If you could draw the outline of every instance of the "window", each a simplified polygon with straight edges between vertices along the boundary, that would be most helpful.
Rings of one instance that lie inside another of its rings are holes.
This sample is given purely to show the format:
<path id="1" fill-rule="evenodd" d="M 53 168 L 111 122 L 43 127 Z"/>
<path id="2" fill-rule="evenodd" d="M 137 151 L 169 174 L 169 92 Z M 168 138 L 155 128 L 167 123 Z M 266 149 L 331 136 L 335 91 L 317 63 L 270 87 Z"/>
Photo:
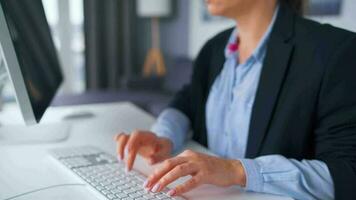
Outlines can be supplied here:
<path id="1" fill-rule="evenodd" d="M 55 45 L 57 49 L 62 68 L 63 74 L 65 78 L 63 85 L 59 93 L 79 93 L 85 90 L 85 49 L 83 26 L 84 22 L 83 5 L 83 0 L 42 0 L 46 15 L 52 34 Z M 7 80 L 3 93 L 5 100 L 9 101 L 14 100 L 14 92 L 11 84 Z"/>
<path id="2" fill-rule="evenodd" d="M 84 23 L 83 4 L 83 0 L 42 0 L 48 21 L 52 31 L 53 38 L 57 48 L 62 67 L 63 72 L 65 79 L 61 93 L 79 93 L 85 91 L 85 45 L 83 27 Z"/>

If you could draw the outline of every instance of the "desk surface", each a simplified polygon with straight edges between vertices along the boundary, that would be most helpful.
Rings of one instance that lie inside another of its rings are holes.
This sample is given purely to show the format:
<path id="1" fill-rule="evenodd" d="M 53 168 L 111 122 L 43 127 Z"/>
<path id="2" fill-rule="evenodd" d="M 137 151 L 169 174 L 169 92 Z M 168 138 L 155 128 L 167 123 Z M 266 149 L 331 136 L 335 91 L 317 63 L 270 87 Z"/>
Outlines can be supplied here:
<path id="1" fill-rule="evenodd" d="M 88 111 L 95 114 L 95 118 L 69 121 L 72 125 L 71 134 L 68 140 L 59 143 L 35 145 L 6 145 L 0 146 L 0 200 L 25 192 L 53 185 L 78 183 L 78 180 L 61 168 L 48 154 L 49 149 L 60 147 L 89 145 L 96 146 L 114 155 L 115 153 L 115 144 L 112 139 L 115 134 L 122 131 L 129 132 L 135 129 L 147 129 L 151 126 L 155 119 L 150 115 L 130 103 L 111 103 L 107 104 L 99 104 L 50 108 L 45 114 L 41 123 L 46 124 L 61 121 L 65 116 L 75 112 Z M 240 192 L 238 188 L 234 187 L 226 188 L 221 188 L 209 185 L 204 185 L 184 195 L 188 199 L 207 200 L 211 199 L 264 200 L 274 200 L 291 199 L 289 198 L 262 194 L 248 193 Z M 68 200 L 75 199 L 97 199 L 87 191 L 86 187 L 69 187 L 53 190 L 49 190 L 25 197 L 22 199 L 64 199 Z M 8 105 L 0 114 L 0 121 L 4 124 L 19 124 L 23 123 L 18 110 L 15 105 Z M 146 174 L 151 173 L 155 166 L 149 166 L 139 157 L 135 163 L 134 168 Z M 187 148 L 202 152 L 209 153 L 206 149 L 193 142 L 188 142 Z M 184 180 L 181 179 L 171 185 L 175 185 Z"/>

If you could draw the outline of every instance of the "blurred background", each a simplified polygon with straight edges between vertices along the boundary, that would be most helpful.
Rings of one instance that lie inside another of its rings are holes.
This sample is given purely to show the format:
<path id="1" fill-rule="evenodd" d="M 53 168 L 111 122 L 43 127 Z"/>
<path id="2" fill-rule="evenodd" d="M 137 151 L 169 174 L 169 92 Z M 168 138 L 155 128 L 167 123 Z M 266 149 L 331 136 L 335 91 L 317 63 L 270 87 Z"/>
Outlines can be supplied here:
<path id="1" fill-rule="evenodd" d="M 206 10 L 203 0 L 162 0 L 169 3 L 155 5 L 152 3 L 147 6 L 143 1 L 135 0 L 42 0 L 61 62 L 65 80 L 58 97 L 54 100 L 53 105 L 78 104 L 111 101 L 131 101 L 152 114 L 156 115 L 166 106 L 173 94 L 189 81 L 192 68 L 192 62 L 205 42 L 221 30 L 234 26 L 233 22 L 226 19 L 210 16 Z M 306 4 L 306 17 L 325 23 L 353 31 L 356 31 L 356 0 L 308 0 Z M 165 72 L 160 75 L 144 75 L 143 72 L 146 55 L 151 47 L 157 47 L 158 44 L 163 55 Z M 14 101 L 11 85 L 7 80 L 4 87 L 3 96 L 6 101 Z M 159 27 L 157 21 L 151 19 L 159 19 Z"/>

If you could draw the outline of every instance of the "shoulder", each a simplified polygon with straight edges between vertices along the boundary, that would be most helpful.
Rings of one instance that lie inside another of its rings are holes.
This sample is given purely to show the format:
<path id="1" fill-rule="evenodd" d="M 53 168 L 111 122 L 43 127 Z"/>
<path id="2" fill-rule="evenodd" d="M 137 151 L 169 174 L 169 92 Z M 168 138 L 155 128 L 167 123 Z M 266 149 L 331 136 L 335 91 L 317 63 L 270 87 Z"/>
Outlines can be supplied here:
<path id="1" fill-rule="evenodd" d="M 350 31 L 335 27 L 329 24 L 323 24 L 304 18 L 300 17 L 296 17 L 295 28 L 295 42 L 298 46 L 298 44 L 306 44 L 314 46 L 322 52 L 331 54 L 334 52 L 346 47 L 348 43 L 355 43 L 356 39 L 356 34 Z M 355 44 L 354 49 L 356 48 Z"/>
<path id="2" fill-rule="evenodd" d="M 323 24 L 315 22 L 314 21 L 302 18 L 297 19 L 295 29 L 295 45 L 299 54 L 299 60 L 310 60 L 308 67 L 320 70 L 321 81 L 327 81 L 332 84 L 327 86 L 329 88 L 333 88 L 335 83 L 346 83 L 343 87 L 354 86 L 354 75 L 356 72 L 356 34 L 352 32 L 327 24 Z M 313 52 L 307 55 L 300 52 Z M 312 51 L 306 50 L 307 48 L 312 49 Z"/>

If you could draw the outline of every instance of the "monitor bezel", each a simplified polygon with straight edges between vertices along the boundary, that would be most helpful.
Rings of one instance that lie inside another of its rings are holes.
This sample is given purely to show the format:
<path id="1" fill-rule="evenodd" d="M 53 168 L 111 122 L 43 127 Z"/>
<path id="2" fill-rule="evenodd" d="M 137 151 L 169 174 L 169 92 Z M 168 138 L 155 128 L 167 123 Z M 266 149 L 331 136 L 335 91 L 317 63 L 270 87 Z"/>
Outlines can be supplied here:
<path id="1" fill-rule="evenodd" d="M 34 112 L 27 89 L 25 83 L 21 70 L 17 55 L 15 49 L 10 33 L 3 9 L 0 3 L 0 55 L 2 56 L 4 64 L 9 76 L 10 81 L 14 88 L 16 101 L 19 107 L 25 123 L 27 125 L 33 125 L 38 123 L 36 118 Z"/>

